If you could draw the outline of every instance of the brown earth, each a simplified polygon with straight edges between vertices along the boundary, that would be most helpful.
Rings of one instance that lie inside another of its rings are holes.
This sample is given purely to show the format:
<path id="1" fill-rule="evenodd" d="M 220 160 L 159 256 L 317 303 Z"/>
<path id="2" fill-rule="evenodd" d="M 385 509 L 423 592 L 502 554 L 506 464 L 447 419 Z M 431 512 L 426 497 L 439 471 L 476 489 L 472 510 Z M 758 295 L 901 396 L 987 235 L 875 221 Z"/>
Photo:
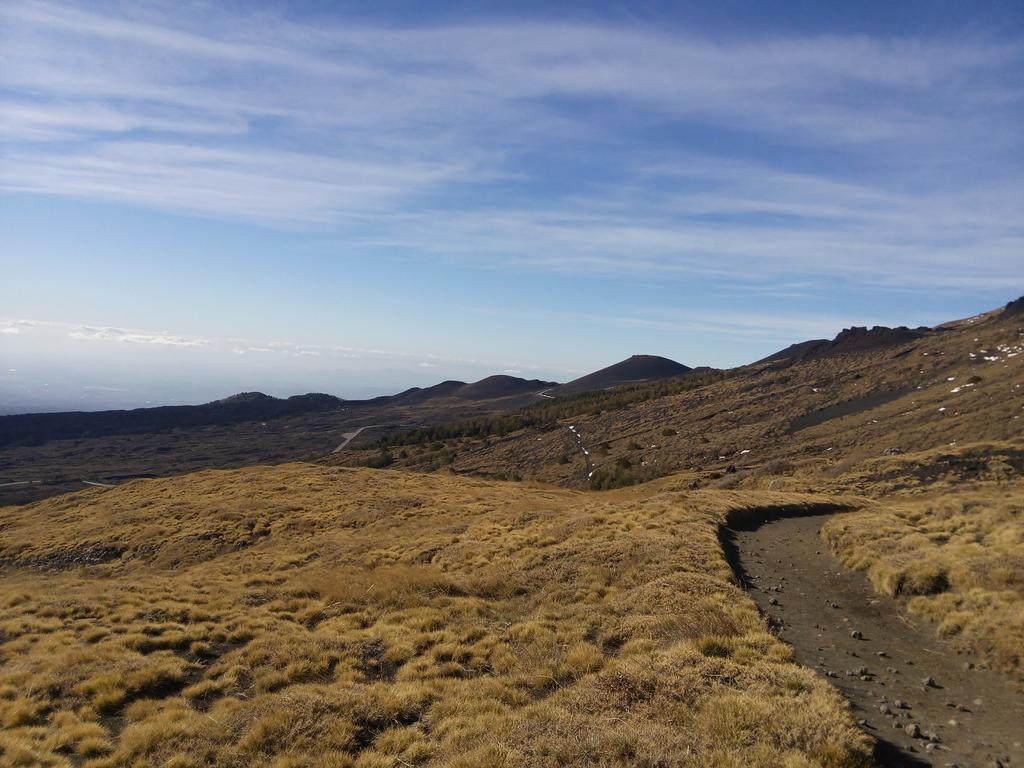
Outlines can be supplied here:
<path id="1" fill-rule="evenodd" d="M 1024 764 L 1024 698 L 1013 688 L 1007 675 L 981 668 L 985 660 L 964 653 L 936 635 L 934 624 L 908 611 L 906 601 L 877 594 L 862 574 L 845 569 L 822 540 L 821 528 L 831 515 L 788 518 L 729 532 L 728 540 L 736 573 L 782 640 L 793 646 L 796 660 L 828 680 L 852 704 L 854 716 L 866 731 L 883 744 L 878 756 L 882 765 L 986 766 Z"/>

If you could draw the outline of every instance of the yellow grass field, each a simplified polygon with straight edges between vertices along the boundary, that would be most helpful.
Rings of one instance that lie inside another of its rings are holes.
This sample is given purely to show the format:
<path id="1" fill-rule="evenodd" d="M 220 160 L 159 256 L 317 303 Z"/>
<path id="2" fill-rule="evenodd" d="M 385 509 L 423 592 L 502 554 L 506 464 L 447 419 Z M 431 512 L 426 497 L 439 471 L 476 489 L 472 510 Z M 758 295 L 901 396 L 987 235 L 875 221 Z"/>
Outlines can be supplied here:
<path id="1" fill-rule="evenodd" d="M 733 583 L 716 534 L 728 513 L 748 508 L 821 502 L 821 497 L 719 490 L 687 491 L 670 478 L 642 487 L 600 494 L 445 476 L 292 464 L 142 481 L 4 509 L 0 541 L 0 764 L 15 766 L 356 766 L 360 768 L 528 766 L 859 766 L 869 764 L 870 746 L 838 694 L 812 672 L 791 662 L 788 648 L 772 636 L 747 595 Z"/>
<path id="2" fill-rule="evenodd" d="M 865 571 L 875 589 L 884 594 L 910 596 L 909 610 L 936 622 L 938 632 L 952 640 L 960 649 L 978 654 L 985 662 L 1024 683 L 1024 487 L 1021 483 L 989 484 L 976 483 L 973 487 L 932 492 L 921 497 L 887 498 L 857 514 L 837 516 L 826 524 L 822 534 L 845 565 Z"/>

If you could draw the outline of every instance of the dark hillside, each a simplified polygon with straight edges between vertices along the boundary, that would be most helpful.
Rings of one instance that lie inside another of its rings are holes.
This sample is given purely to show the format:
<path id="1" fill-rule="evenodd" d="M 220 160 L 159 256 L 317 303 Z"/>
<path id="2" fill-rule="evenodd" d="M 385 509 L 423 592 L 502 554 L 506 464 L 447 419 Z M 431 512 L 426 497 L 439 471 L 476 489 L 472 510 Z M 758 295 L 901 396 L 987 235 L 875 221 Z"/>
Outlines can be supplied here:
<path id="1" fill-rule="evenodd" d="M 482 400 L 499 398 L 539 391 L 557 386 L 557 382 L 548 382 L 536 379 L 528 380 L 507 375 L 493 375 L 472 384 L 467 384 L 455 393 L 456 397 L 469 400 Z"/>
<path id="2" fill-rule="evenodd" d="M 784 349 L 757 361 L 753 364 L 759 364 L 791 359 L 801 359 L 813 349 L 822 345 L 826 345 L 830 343 L 828 339 L 814 339 L 806 341 L 794 343 Z"/>
<path id="3" fill-rule="evenodd" d="M 418 405 L 434 400 L 452 396 L 463 387 L 467 386 L 465 382 L 454 380 L 448 380 L 426 388 L 413 387 L 389 398 L 380 399 L 392 405 Z"/>
<path id="4" fill-rule="evenodd" d="M 657 380 L 687 374 L 694 369 L 664 357 L 649 355 L 634 355 L 627 359 L 559 386 L 552 394 L 562 396 L 634 383 Z"/>
<path id="5" fill-rule="evenodd" d="M 345 401 L 329 395 L 313 393 L 281 399 L 250 391 L 202 405 L 190 406 L 168 406 L 127 410 L 26 414 L 0 416 L 0 447 L 27 445 L 41 445 L 52 440 L 90 438 L 115 435 L 153 434 L 181 428 L 236 424 L 251 421 L 271 419 L 299 414 L 326 411 L 340 407 Z"/>
<path id="6" fill-rule="evenodd" d="M 876 326 L 870 329 L 866 327 L 853 327 L 843 330 L 830 343 L 814 346 L 805 353 L 805 358 L 817 358 L 866 351 L 882 347 L 908 343 L 925 337 L 931 331 L 926 326 L 913 329 L 902 326 L 894 328 Z"/>

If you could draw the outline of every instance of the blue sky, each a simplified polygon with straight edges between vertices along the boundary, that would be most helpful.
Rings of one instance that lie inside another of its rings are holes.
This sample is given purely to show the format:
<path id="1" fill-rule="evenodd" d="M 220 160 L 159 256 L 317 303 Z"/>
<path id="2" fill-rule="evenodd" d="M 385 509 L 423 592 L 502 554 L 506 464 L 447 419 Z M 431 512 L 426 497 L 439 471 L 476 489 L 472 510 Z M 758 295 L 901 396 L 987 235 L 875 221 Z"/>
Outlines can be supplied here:
<path id="1" fill-rule="evenodd" d="M 201 401 L 246 388 L 285 394 L 314 388 L 351 397 L 503 371 L 561 381 L 636 353 L 662 354 L 692 365 L 741 365 L 795 341 L 834 334 L 848 324 L 931 324 L 989 309 L 1024 292 L 1024 10 L 1019 2 L 774 2 L 565 4 L 476 2 L 426 3 L 60 3 L 11 1 L 0 7 L 0 410 Z"/>

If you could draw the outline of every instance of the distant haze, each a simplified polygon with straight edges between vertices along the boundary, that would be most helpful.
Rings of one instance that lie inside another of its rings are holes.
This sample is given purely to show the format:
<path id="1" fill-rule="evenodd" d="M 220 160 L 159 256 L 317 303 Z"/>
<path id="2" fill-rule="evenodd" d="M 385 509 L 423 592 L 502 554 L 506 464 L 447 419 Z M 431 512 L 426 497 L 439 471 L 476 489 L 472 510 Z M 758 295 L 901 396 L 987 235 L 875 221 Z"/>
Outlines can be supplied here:
<path id="1" fill-rule="evenodd" d="M 146 407 L 155 405 L 204 403 L 243 391 L 256 390 L 279 397 L 308 392 L 324 392 L 353 400 L 395 393 L 413 386 L 427 386 L 448 378 L 474 381 L 496 372 L 531 378 L 549 378 L 555 372 L 497 368 L 483 360 L 434 360 L 418 355 L 398 355 L 364 350 L 318 347 L 273 342 L 260 346 L 241 341 L 173 337 L 111 329 L 90 329 L 88 333 L 62 324 L 21 322 L 16 332 L 0 336 L 5 354 L 0 372 L 0 413 Z M 573 372 L 559 371 L 563 380 Z"/>

